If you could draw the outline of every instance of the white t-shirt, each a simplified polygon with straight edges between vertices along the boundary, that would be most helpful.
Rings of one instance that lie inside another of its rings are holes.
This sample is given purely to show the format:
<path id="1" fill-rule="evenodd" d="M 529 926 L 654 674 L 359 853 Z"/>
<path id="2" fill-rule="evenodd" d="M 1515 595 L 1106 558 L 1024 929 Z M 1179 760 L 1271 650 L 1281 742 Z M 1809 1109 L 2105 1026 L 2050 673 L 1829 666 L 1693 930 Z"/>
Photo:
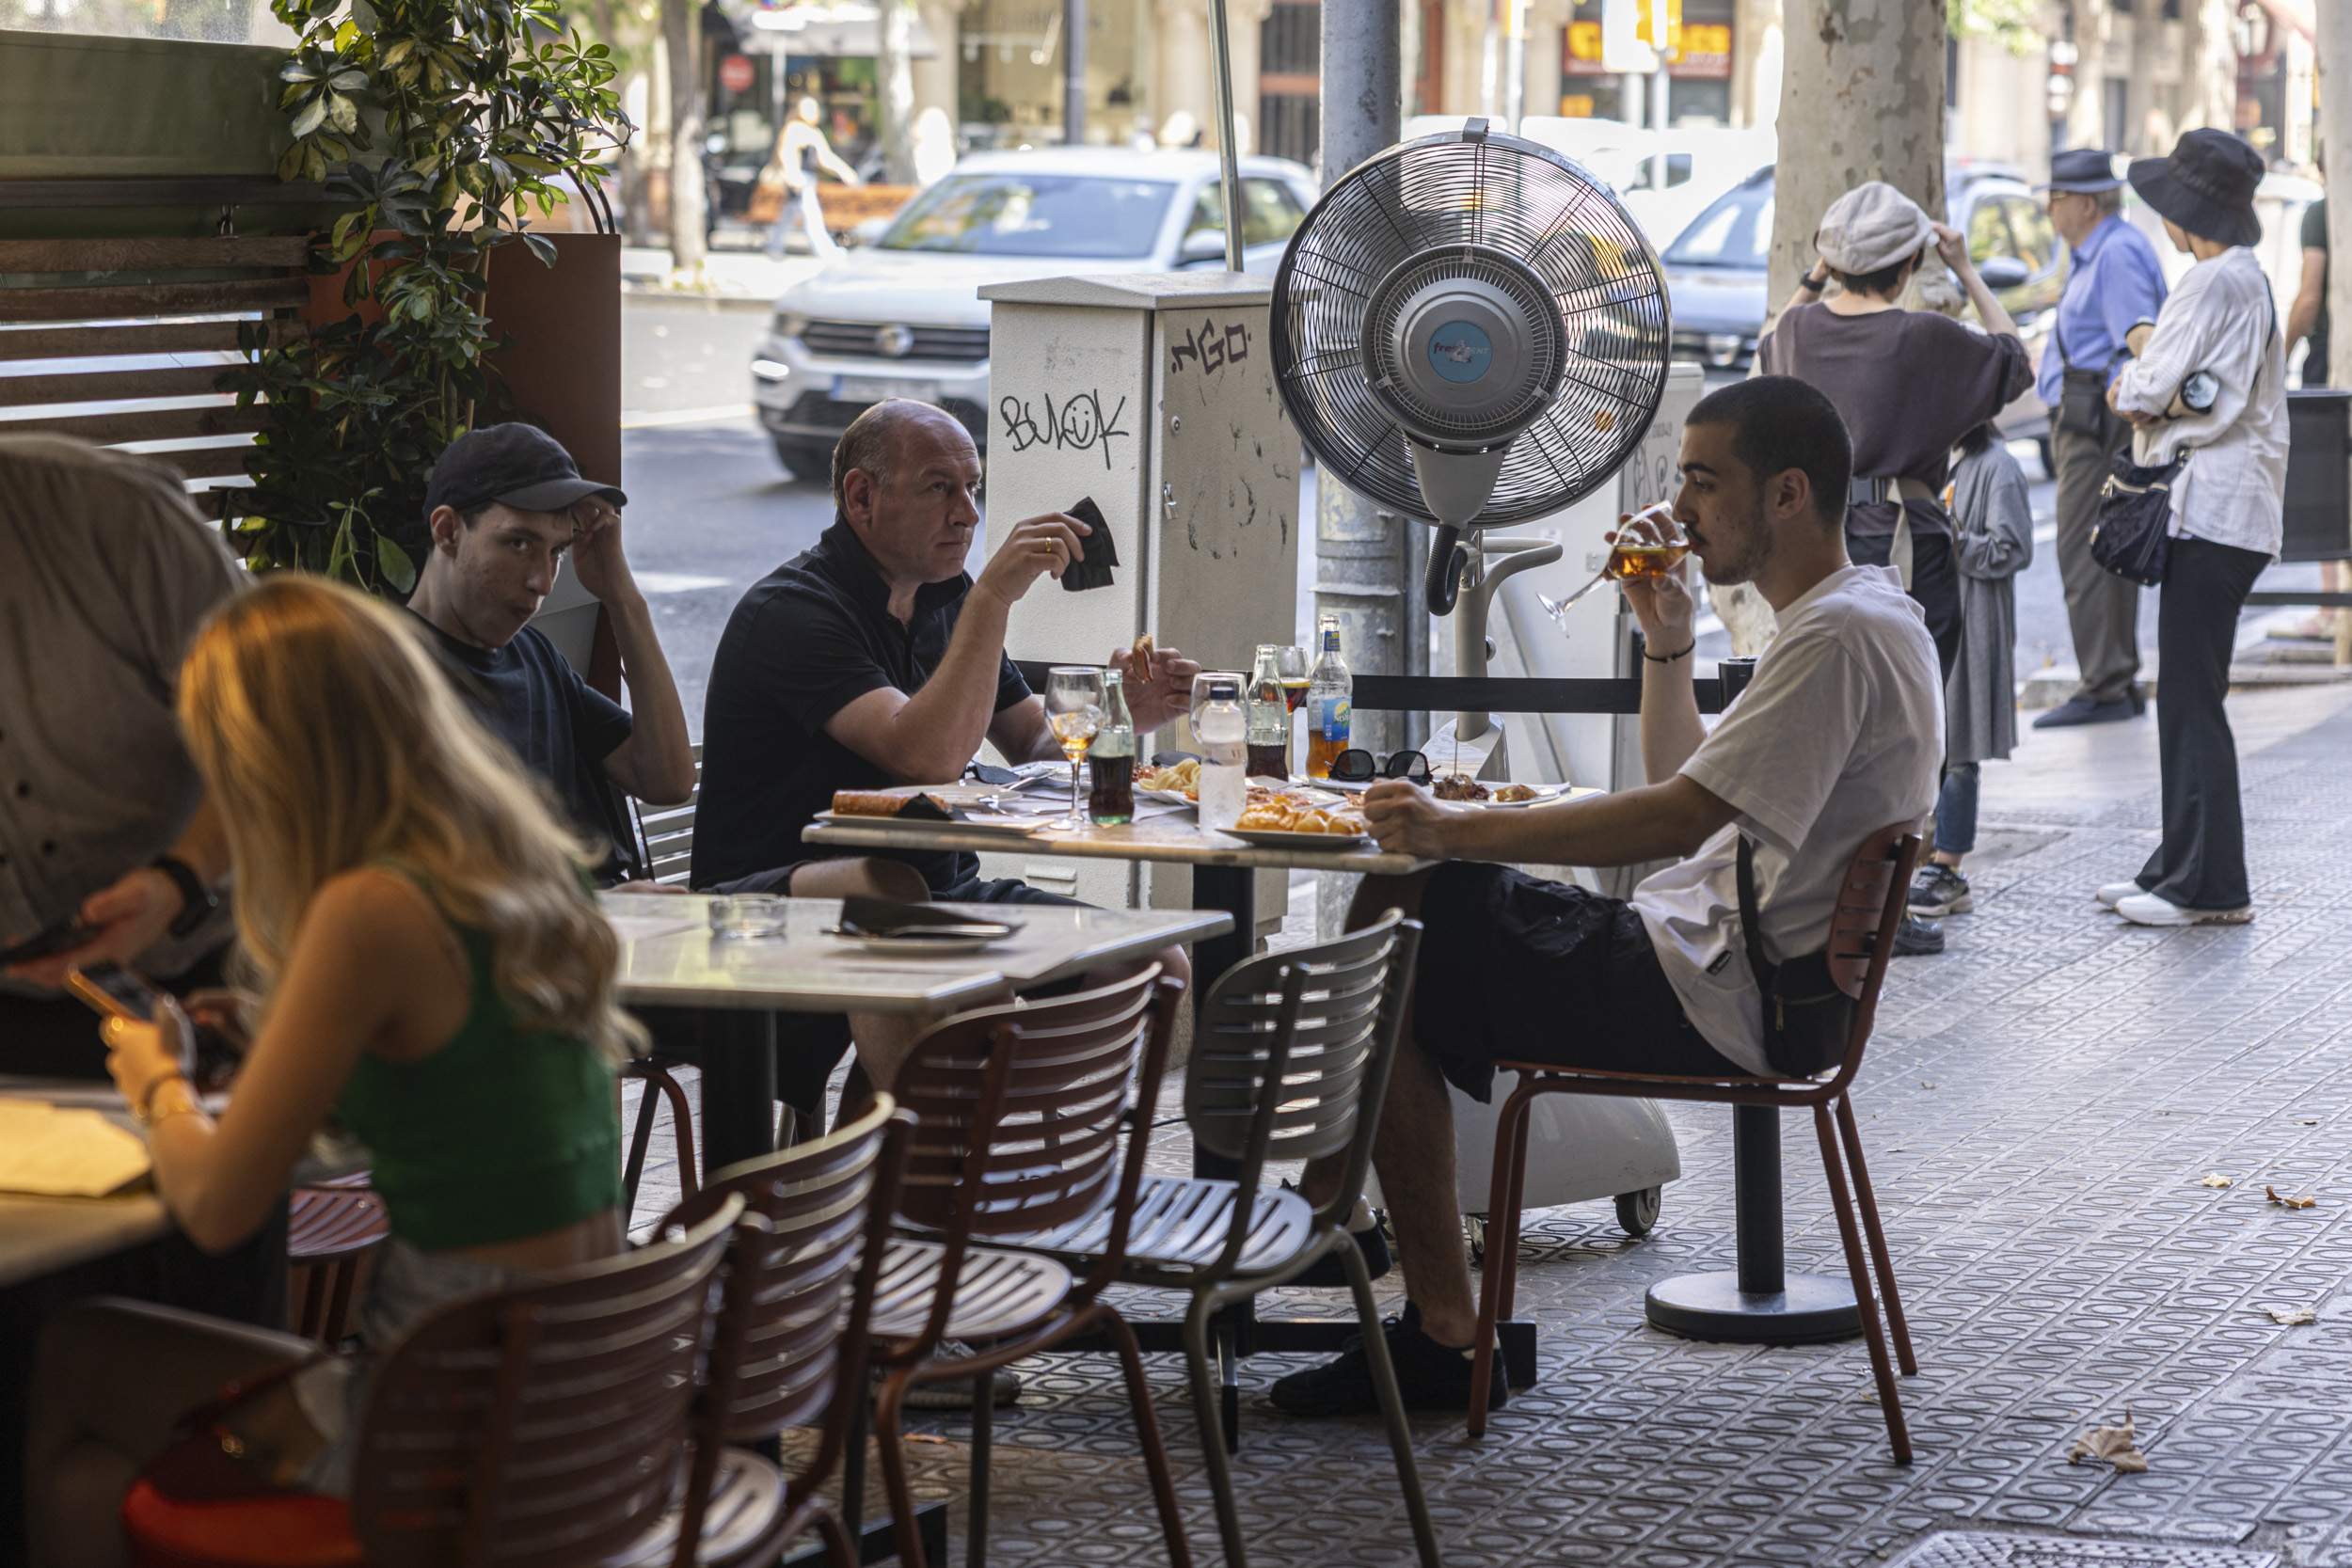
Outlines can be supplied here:
<path id="1" fill-rule="evenodd" d="M 1679 771 L 1730 804 L 1739 816 L 1691 857 L 1643 880 L 1631 897 L 1689 1021 L 1717 1052 L 1753 1072 L 1767 1073 L 1759 990 L 1747 962 L 1739 921 L 1736 869 L 1739 833 L 1754 838 L 1764 951 L 1774 963 L 1825 946 L 1838 883 L 1867 836 L 1896 822 L 1917 822 L 1934 806 L 1945 728 L 1936 653 L 1922 613 L 1890 568 L 1849 566 L 1833 574 L 1780 613 L 1777 638 L 1759 660 L 1749 687 Z"/>

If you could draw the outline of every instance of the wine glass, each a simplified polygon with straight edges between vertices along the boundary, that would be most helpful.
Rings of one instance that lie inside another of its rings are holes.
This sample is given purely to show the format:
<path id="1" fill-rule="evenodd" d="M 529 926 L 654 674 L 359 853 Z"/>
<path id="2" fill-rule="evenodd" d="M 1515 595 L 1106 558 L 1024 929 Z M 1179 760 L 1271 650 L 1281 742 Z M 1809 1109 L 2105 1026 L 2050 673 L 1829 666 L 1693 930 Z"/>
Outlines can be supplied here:
<path id="1" fill-rule="evenodd" d="M 1295 714 L 1304 703 L 1310 681 L 1310 665 L 1306 648 L 1294 644 L 1279 649 L 1278 653 L 1278 671 L 1285 697 L 1288 711 Z"/>
<path id="2" fill-rule="evenodd" d="M 1632 515 L 1618 528 L 1609 558 L 1593 578 L 1565 598 L 1557 601 L 1538 593 L 1538 603 L 1555 623 L 1563 621 L 1567 610 L 1603 582 L 1665 576 L 1688 554 L 1691 546 L 1674 517 L 1671 503 L 1658 502 Z"/>
<path id="3" fill-rule="evenodd" d="M 1240 686 L 1245 678 L 1239 672 L 1226 671 L 1212 671 L 1203 669 L 1192 678 L 1189 704 L 1189 721 L 1197 740 L 1199 724 L 1202 709 L 1210 699 L 1211 682 L 1231 680 Z"/>
<path id="4" fill-rule="evenodd" d="M 1051 728 L 1071 765 L 1072 790 L 1069 815 L 1052 825 L 1057 829 L 1074 832 L 1088 828 L 1078 769 L 1101 727 L 1104 717 L 1105 689 L 1102 670 L 1091 666 L 1057 666 L 1050 668 L 1045 699 Z"/>

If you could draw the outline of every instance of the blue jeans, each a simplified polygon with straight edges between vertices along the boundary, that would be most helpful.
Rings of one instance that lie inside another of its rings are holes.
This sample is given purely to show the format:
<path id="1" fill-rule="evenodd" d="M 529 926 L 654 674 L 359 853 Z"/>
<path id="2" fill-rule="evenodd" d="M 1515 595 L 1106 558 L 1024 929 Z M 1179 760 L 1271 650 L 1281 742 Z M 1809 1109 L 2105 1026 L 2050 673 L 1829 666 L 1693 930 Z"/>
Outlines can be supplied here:
<path id="1" fill-rule="evenodd" d="M 1941 787 L 1935 812 L 1934 851 L 1963 856 L 1975 847 L 1979 797 L 1979 765 L 1976 763 L 1956 763 L 1949 765 Z"/>

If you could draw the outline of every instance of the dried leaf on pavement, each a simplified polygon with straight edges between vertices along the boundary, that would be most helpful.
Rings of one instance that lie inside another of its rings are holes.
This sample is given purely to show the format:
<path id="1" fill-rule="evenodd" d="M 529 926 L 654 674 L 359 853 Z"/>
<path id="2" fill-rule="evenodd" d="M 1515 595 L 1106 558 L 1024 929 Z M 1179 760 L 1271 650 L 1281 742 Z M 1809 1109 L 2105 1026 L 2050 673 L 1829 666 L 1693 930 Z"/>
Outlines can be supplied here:
<path id="1" fill-rule="evenodd" d="M 2265 1185 L 2265 1193 L 2268 1203 L 2293 1210 L 2304 1210 L 2313 1208 L 2316 1202 L 2315 1197 L 2309 1196 L 2287 1196 L 2280 1194 L 2274 1186 Z"/>
<path id="2" fill-rule="evenodd" d="M 2078 1464 L 2087 1459 L 2108 1464 L 2119 1474 L 2144 1473 L 2148 1467 L 2146 1457 L 2137 1447 L 2134 1421 L 2128 1410 L 2121 1425 L 2095 1427 L 2074 1441 L 2068 1453 L 2069 1464 Z"/>
<path id="3" fill-rule="evenodd" d="M 2206 1174 L 2202 1179 L 2200 1185 L 2209 1188 L 2225 1189 L 2234 1185 L 2233 1179 L 2218 1171 Z"/>
<path id="4" fill-rule="evenodd" d="M 2262 1308 L 2276 1324 L 2283 1326 L 2296 1326 L 2313 1324 L 2317 1321 L 2315 1308 L 2309 1306 L 2278 1307 L 2272 1306 Z"/>

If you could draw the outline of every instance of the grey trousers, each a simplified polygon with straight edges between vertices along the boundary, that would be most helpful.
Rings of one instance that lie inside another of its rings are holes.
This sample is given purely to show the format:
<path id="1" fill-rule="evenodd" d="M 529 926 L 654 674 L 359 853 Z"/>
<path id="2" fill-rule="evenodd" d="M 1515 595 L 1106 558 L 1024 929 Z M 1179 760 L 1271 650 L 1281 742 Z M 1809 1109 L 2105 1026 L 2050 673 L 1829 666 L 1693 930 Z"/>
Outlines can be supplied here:
<path id="1" fill-rule="evenodd" d="M 2139 587 L 2101 568 L 2090 553 L 2100 490 L 2112 455 L 2129 446 L 2130 423 L 2110 411 L 2105 413 L 2103 437 L 2094 438 L 2064 431 L 2055 410 L 2051 417 L 2051 445 L 2057 474 L 2056 528 L 2058 559 L 2080 682 L 2075 692 L 2105 703 L 2126 697 L 2141 666 L 2137 639 Z"/>

